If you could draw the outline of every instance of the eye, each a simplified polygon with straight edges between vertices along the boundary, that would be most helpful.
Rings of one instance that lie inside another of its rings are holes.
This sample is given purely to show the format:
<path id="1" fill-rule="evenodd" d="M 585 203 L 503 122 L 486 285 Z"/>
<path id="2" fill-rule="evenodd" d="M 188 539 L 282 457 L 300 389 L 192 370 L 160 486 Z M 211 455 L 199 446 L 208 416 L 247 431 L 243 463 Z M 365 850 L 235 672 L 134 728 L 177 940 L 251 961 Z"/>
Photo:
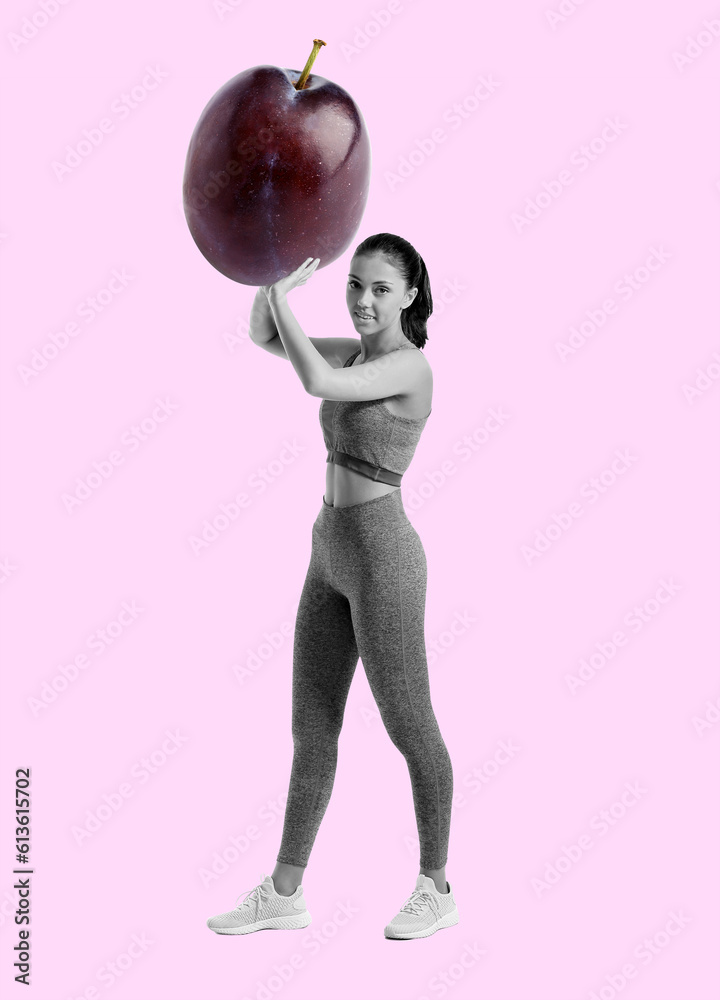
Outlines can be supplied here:
<path id="1" fill-rule="evenodd" d="M 385 293 L 389 293 L 389 289 L 388 289 L 384 287 L 380 287 L 376 290 Z M 354 279 L 350 279 L 348 283 L 349 286 L 354 286 L 358 284 Z"/>

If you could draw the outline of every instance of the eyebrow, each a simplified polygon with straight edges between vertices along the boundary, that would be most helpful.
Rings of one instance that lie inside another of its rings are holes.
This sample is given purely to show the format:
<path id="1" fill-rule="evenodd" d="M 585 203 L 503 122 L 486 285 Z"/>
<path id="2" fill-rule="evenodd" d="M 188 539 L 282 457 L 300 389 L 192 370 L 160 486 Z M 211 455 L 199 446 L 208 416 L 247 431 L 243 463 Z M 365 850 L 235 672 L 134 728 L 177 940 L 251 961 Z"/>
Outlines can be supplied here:
<path id="1" fill-rule="evenodd" d="M 373 283 L 380 283 L 392 286 L 392 283 L 388 281 L 383 280 L 379 280 Z M 348 277 L 356 278 L 358 280 L 357 276 L 351 273 L 349 273 Z"/>

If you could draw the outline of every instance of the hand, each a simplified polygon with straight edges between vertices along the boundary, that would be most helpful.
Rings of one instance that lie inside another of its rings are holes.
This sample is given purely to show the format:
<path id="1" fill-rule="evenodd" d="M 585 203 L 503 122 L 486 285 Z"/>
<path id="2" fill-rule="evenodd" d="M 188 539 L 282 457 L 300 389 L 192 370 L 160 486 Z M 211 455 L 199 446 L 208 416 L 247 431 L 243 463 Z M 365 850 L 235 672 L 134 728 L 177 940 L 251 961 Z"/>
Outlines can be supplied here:
<path id="1" fill-rule="evenodd" d="M 303 264 L 289 275 L 281 279 L 270 285 L 260 286 L 270 302 L 276 297 L 281 297 L 285 295 L 294 288 L 304 284 L 313 274 L 320 262 L 319 258 L 308 257 Z"/>

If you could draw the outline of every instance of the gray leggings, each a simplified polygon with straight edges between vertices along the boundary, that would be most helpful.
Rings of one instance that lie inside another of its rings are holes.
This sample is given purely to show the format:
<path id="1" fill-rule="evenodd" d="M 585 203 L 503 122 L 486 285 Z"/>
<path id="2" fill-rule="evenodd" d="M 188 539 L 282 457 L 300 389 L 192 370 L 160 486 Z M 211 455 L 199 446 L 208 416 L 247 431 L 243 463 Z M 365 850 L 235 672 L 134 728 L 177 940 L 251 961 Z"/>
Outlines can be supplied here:
<path id="1" fill-rule="evenodd" d="M 453 789 L 452 765 L 431 704 L 424 632 L 427 567 L 423 544 L 406 514 L 399 490 L 358 504 L 335 507 L 325 501 L 313 525 L 311 558 L 298 608 L 294 637 L 292 696 L 292 733 L 294 749 L 282 839 L 277 861 L 305 867 L 331 795 L 336 770 L 338 743 L 349 689 L 359 656 L 389 737 L 408 763 L 420 846 L 420 868 L 439 869 L 446 865 Z"/>

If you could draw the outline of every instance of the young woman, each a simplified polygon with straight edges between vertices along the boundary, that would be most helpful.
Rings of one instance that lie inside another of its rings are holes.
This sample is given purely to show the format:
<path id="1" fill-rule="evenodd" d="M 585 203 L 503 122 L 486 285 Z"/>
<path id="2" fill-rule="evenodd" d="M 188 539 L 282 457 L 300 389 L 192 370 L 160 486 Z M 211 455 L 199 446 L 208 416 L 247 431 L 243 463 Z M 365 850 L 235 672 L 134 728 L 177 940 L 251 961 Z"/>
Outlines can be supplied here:
<path id="1" fill-rule="evenodd" d="M 322 398 L 320 420 L 328 452 L 325 488 L 321 509 L 313 526 L 310 563 L 298 607 L 294 638 L 292 696 L 293 758 L 282 839 L 275 869 L 233 911 L 208 919 L 208 927 L 221 934 L 242 934 L 265 928 L 300 928 L 311 923 L 300 882 L 333 788 L 340 732 L 349 689 L 359 656 L 388 734 L 408 763 L 420 844 L 420 870 L 414 891 L 384 931 L 386 938 L 420 938 L 458 922 L 458 912 L 446 875 L 453 782 L 452 765 L 431 705 L 424 633 L 427 568 L 423 544 L 405 512 L 399 487 L 432 409 L 432 371 L 421 350 L 427 340 L 426 321 L 432 310 L 431 288 L 423 259 L 406 240 L 385 232 L 362 241 L 352 257 L 346 292 L 347 307 L 360 339 L 306 337 L 285 298 L 290 290 L 307 282 L 320 261 L 311 257 L 289 276 L 258 291 L 250 317 L 251 339 L 269 352 L 290 361 L 307 393 Z"/>

